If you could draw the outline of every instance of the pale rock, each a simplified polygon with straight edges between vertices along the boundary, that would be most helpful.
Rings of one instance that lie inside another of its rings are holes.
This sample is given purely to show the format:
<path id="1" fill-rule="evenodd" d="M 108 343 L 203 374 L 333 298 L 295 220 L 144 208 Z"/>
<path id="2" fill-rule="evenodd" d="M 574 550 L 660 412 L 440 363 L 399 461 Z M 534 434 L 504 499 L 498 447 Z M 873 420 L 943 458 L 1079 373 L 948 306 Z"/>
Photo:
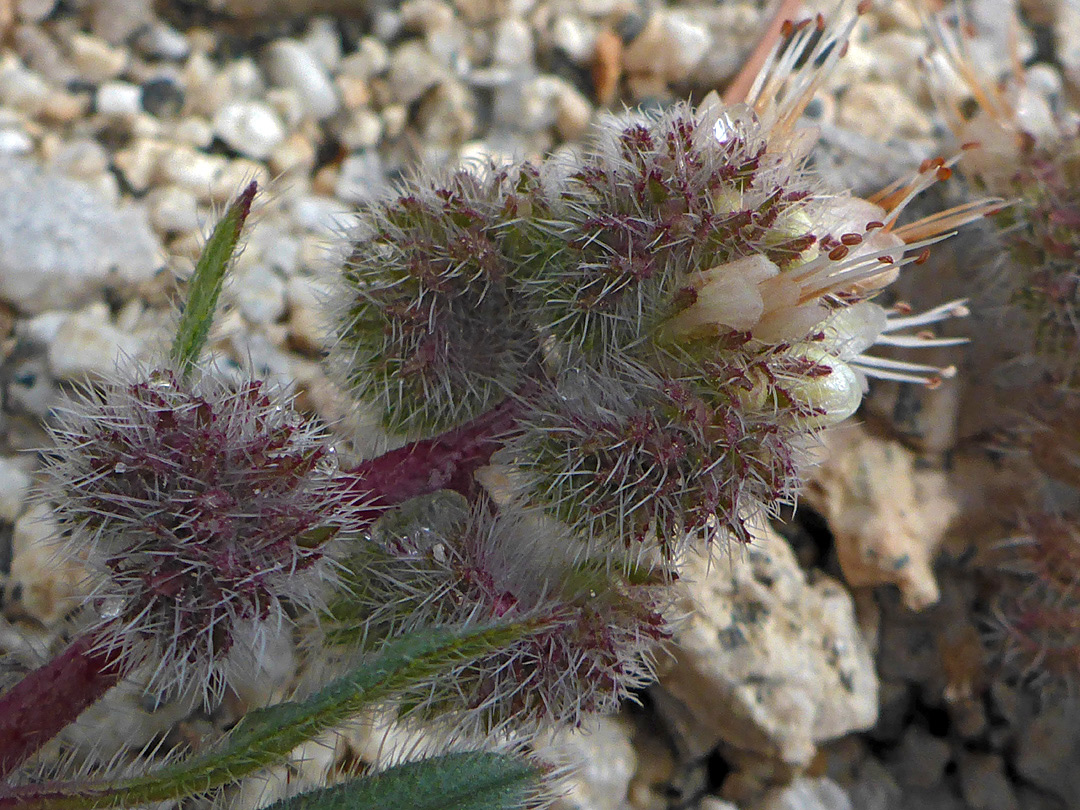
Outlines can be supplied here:
<path id="1" fill-rule="evenodd" d="M 273 151 L 268 160 L 270 170 L 274 176 L 293 175 L 306 178 L 314 168 L 317 158 L 316 148 L 308 139 L 297 133 L 293 133 Z"/>
<path id="2" fill-rule="evenodd" d="M 124 118 L 132 118 L 140 113 L 142 105 L 142 91 L 140 87 L 131 83 L 123 81 L 106 81 L 98 87 L 95 94 L 95 109 L 100 114 Z"/>
<path id="3" fill-rule="evenodd" d="M 146 203 L 151 223 L 160 232 L 169 234 L 176 233 L 185 233 L 199 230 L 201 225 L 198 208 L 198 201 L 192 191 L 173 185 L 162 185 L 152 190 L 146 199 Z"/>
<path id="4" fill-rule="evenodd" d="M 1059 3 L 1054 24 L 1054 28 L 1056 36 L 1057 50 L 1056 54 L 1066 78 L 1075 86 L 1080 85 L 1080 37 L 1076 36 L 1080 28 L 1080 6 L 1076 3 L 1067 1 Z"/>
<path id="5" fill-rule="evenodd" d="M 215 133 L 231 148 L 238 153 L 254 159 L 261 160 L 267 158 L 284 139 L 286 134 L 284 127 L 274 110 L 264 103 L 257 101 L 237 101 L 223 106 L 215 117 L 213 124 Z"/>
<path id="6" fill-rule="evenodd" d="M 42 26 L 34 25 L 20 25 L 15 28 L 12 38 L 15 52 L 28 68 L 56 85 L 64 85 L 76 78 L 74 70 L 54 38 L 50 36 Z"/>
<path id="7" fill-rule="evenodd" d="M 43 106 L 40 112 L 41 116 L 54 126 L 60 126 L 72 123 L 78 119 L 85 117 L 88 112 L 90 104 L 90 97 L 86 94 L 70 92 L 61 88 L 52 88 L 45 97 Z"/>
<path id="8" fill-rule="evenodd" d="M 285 313 L 285 282 L 275 273 L 264 265 L 255 265 L 234 278 L 233 293 L 240 311 L 250 322 L 258 324 L 267 324 L 275 322 Z"/>
<path id="9" fill-rule="evenodd" d="M 1080 759 L 1080 702 L 1074 698 L 1049 704 L 1019 732 L 1013 764 L 1019 775 L 1032 784 L 1053 794 L 1067 803 L 1080 796 L 1080 768 L 1076 767 Z"/>
<path id="10" fill-rule="evenodd" d="M 517 17 L 507 17 L 499 22 L 495 29 L 492 50 L 492 60 L 495 64 L 515 68 L 527 68 L 531 66 L 534 58 L 534 42 L 531 28 L 525 21 Z"/>
<path id="11" fill-rule="evenodd" d="M 453 24 L 455 16 L 452 8 L 439 0 L 405 0 L 400 7 L 401 24 L 408 31 L 416 33 L 427 33 Z"/>
<path id="12" fill-rule="evenodd" d="M 79 381 L 89 376 L 107 377 L 113 375 L 117 367 L 124 364 L 136 356 L 140 348 L 139 341 L 133 336 L 118 329 L 109 322 L 109 310 L 104 304 L 97 304 L 71 315 L 61 325 L 53 342 L 48 348 L 48 360 L 51 371 L 56 378 Z"/>
<path id="13" fill-rule="evenodd" d="M 809 583 L 786 541 L 766 526 L 753 546 L 734 550 L 731 556 L 708 560 L 705 553 L 690 555 L 680 579 L 680 608 L 687 618 L 675 631 L 676 664 L 661 678 L 661 686 L 675 699 L 667 713 L 683 730 L 691 750 L 704 754 L 722 740 L 739 749 L 776 758 L 795 765 L 805 765 L 813 758 L 818 743 L 873 726 L 877 715 L 877 682 L 872 656 L 857 624 L 850 596 L 839 584 L 824 575 Z"/>
<path id="14" fill-rule="evenodd" d="M 722 87 L 735 75 L 742 66 L 760 35 L 763 23 L 760 10 L 755 4 L 746 2 L 729 2 L 694 8 L 695 18 L 707 27 L 711 43 L 704 55 L 690 71 L 690 76 L 696 85 L 707 87 Z"/>
<path id="15" fill-rule="evenodd" d="M 250 160 L 241 158 L 226 162 L 221 172 L 215 176 L 209 188 L 209 198 L 213 203 L 222 204 L 230 204 L 244 188 L 252 182 L 265 189 L 269 186 L 270 178 L 268 171 L 263 164 Z M 237 259 L 243 262 L 243 252 Z"/>
<path id="16" fill-rule="evenodd" d="M 400 137 L 403 133 L 407 122 L 408 112 L 406 107 L 402 104 L 395 103 L 385 106 L 382 110 L 382 116 L 385 134 L 385 139 L 394 139 Z"/>
<path id="17" fill-rule="evenodd" d="M 842 99 L 838 119 L 840 125 L 851 129 L 872 140 L 882 142 L 895 138 L 924 137 L 932 134 L 933 126 L 929 117 L 919 109 L 903 90 L 891 83 L 879 82 L 860 82 L 850 87 Z"/>
<path id="18" fill-rule="evenodd" d="M 275 85 L 295 89 L 305 103 L 308 114 L 316 120 L 324 120 L 340 110 L 341 103 L 327 70 L 299 41 L 288 39 L 277 39 L 266 48 L 265 63 L 268 75 Z"/>
<path id="19" fill-rule="evenodd" d="M 124 751 L 138 750 L 156 738 L 163 738 L 175 725 L 193 712 L 198 706 L 193 694 L 175 700 L 161 700 L 159 696 L 148 694 L 145 685 L 149 677 L 145 668 L 126 677 L 80 715 L 76 721 L 61 732 L 61 737 L 67 744 L 106 760 L 117 757 Z"/>
<path id="20" fill-rule="evenodd" d="M 154 4 L 145 0 L 92 0 L 89 4 L 91 11 L 91 33 L 114 45 L 121 43 L 154 21 Z"/>
<path id="21" fill-rule="evenodd" d="M 461 83 L 455 80 L 449 80 L 440 83 L 425 96 L 416 109 L 415 123 L 421 134 L 425 147 L 436 148 L 459 146 L 471 136 L 477 124 L 475 102 L 472 92 Z"/>
<path id="22" fill-rule="evenodd" d="M 707 54 L 711 45 L 711 36 L 707 28 L 694 18 L 689 11 L 673 10 L 657 10 L 650 17 L 644 29 L 623 51 L 623 62 L 626 72 L 654 76 L 666 82 L 685 81 L 688 75 Z"/>
<path id="23" fill-rule="evenodd" d="M 339 75 L 335 77 L 335 84 L 341 96 L 344 107 L 348 110 L 355 110 L 369 105 L 373 98 L 371 86 L 367 80 L 347 75 Z"/>
<path id="24" fill-rule="evenodd" d="M 20 129 L 3 127 L 0 131 L 0 158 L 21 156 L 26 155 L 33 151 L 34 147 L 33 139 Z"/>
<path id="25" fill-rule="evenodd" d="M 125 49 L 112 46 L 98 38 L 75 31 L 67 40 L 71 60 L 79 72 L 80 78 L 93 84 L 98 84 L 118 77 L 128 64 L 128 55 Z"/>
<path id="26" fill-rule="evenodd" d="M 293 88 L 283 87 L 273 87 L 264 94 L 262 100 L 277 113 L 288 132 L 306 137 L 311 137 L 303 132 L 306 124 L 315 124 L 309 114 L 307 105 L 299 92 Z"/>
<path id="27" fill-rule="evenodd" d="M 191 48 L 186 37 L 181 32 L 162 22 L 156 21 L 139 33 L 133 42 L 134 46 L 142 55 L 156 59 L 179 62 L 189 55 Z"/>
<path id="28" fill-rule="evenodd" d="M 960 509 L 949 493 L 946 476 L 940 471 L 918 469 L 915 455 L 895 440 L 875 437 L 863 426 L 849 425 L 827 433 L 821 463 L 813 469 L 805 497 L 808 503 L 826 517 L 835 540 L 838 558 L 848 584 L 856 589 L 890 583 L 898 586 L 908 607 L 918 611 L 935 603 L 940 595 L 932 567 L 947 528 Z"/>
<path id="29" fill-rule="evenodd" d="M 137 193 L 143 193 L 149 190 L 157 175 L 159 167 L 173 149 L 168 143 L 153 139 L 138 139 L 129 146 L 116 151 L 113 156 L 113 164 L 129 187 Z"/>
<path id="30" fill-rule="evenodd" d="M 701 800 L 698 806 L 698 810 L 740 810 L 735 804 L 720 798 L 713 796 L 704 796 Z"/>
<path id="31" fill-rule="evenodd" d="M 343 56 L 342 42 L 335 20 L 329 17 L 317 17 L 311 20 L 302 40 L 302 44 L 321 65 L 327 72 L 335 72 L 339 66 Z"/>
<path id="32" fill-rule="evenodd" d="M 560 136 L 567 141 L 576 141 L 584 135 L 592 117 L 592 106 L 588 99 L 574 87 L 568 85 L 563 92 L 559 93 L 556 99 L 556 127 Z"/>
<path id="33" fill-rule="evenodd" d="M 889 768 L 899 784 L 906 788 L 929 789 L 939 785 L 945 777 L 945 770 L 952 758 L 951 747 L 947 739 L 934 736 L 918 725 L 910 725 L 901 738 L 900 743 L 890 756 Z"/>
<path id="34" fill-rule="evenodd" d="M 595 49 L 598 32 L 597 28 L 589 22 L 581 19 L 575 15 L 564 14 L 557 17 L 552 25 L 551 34 L 552 44 L 563 51 L 571 61 L 582 66 L 588 66 L 592 61 Z"/>
<path id="35" fill-rule="evenodd" d="M 360 39 L 354 52 L 344 57 L 339 66 L 339 74 L 366 81 L 385 72 L 390 66 L 390 53 L 385 44 L 376 38 L 368 36 Z"/>
<path id="36" fill-rule="evenodd" d="M 388 82 L 396 100 L 404 104 L 410 104 L 420 98 L 425 92 L 438 83 L 445 72 L 443 68 L 422 43 L 417 41 L 407 41 L 394 51 L 390 59 Z"/>
<path id="37" fill-rule="evenodd" d="M 536 755 L 542 760 L 560 767 L 573 768 L 572 774 L 567 780 L 566 789 L 554 806 L 559 810 L 623 810 L 627 805 L 628 787 L 637 767 L 637 756 L 630 739 L 631 729 L 626 721 L 618 717 L 600 716 L 588 720 L 579 728 L 565 729 L 547 735 L 535 744 Z"/>
<path id="38" fill-rule="evenodd" d="M 48 82 L 38 74 L 24 67 L 14 54 L 0 52 L 0 105 L 6 106 L 30 117 L 36 117 L 44 110 L 52 91 Z"/>
<path id="39" fill-rule="evenodd" d="M 213 124 L 208 120 L 200 116 L 186 116 L 173 127 L 173 137 L 176 142 L 184 144 L 200 149 L 206 149 L 210 147 L 213 141 L 214 135 Z"/>
<path id="40" fill-rule="evenodd" d="M 20 463 L 18 458 L 10 458 L 0 457 L 0 521 L 8 523 L 15 523 L 21 511 L 31 485 L 31 479 Z"/>
<path id="41" fill-rule="evenodd" d="M 344 148 L 351 152 L 358 150 L 373 148 L 379 144 L 383 131 L 383 120 L 378 114 L 367 108 L 355 109 L 343 124 L 335 128 L 338 138 Z"/>
<path id="42" fill-rule="evenodd" d="M 209 201 L 213 196 L 211 191 L 227 168 L 229 161 L 223 156 L 205 154 L 185 146 L 176 146 L 159 157 L 158 174 L 161 181 L 174 183 L 194 193 L 200 201 Z"/>
<path id="43" fill-rule="evenodd" d="M 351 155 L 344 160 L 335 187 L 335 196 L 344 202 L 359 203 L 377 198 L 387 186 L 384 167 L 377 150 L 362 150 Z"/>
<path id="44" fill-rule="evenodd" d="M 15 15 L 20 22 L 27 23 L 41 23 L 53 12 L 57 4 L 57 0 L 15 0 Z"/>
<path id="45" fill-rule="evenodd" d="M 109 156 L 105 149 L 95 140 L 87 138 L 80 138 L 62 143 L 49 159 L 49 169 L 76 179 L 89 179 L 97 177 L 108 170 Z"/>
<path id="46" fill-rule="evenodd" d="M 844 790 L 831 779 L 800 776 L 788 785 L 771 789 L 759 803 L 752 806 L 751 810 L 865 810 L 865 808 L 854 808 L 850 799 Z"/>
<path id="47" fill-rule="evenodd" d="M 12 560 L 6 588 L 7 596 L 5 614 L 12 619 L 24 616 L 48 626 L 55 623 L 80 604 L 86 593 L 84 569 L 73 559 L 59 553 L 57 541 L 61 533 L 51 509 L 43 503 L 34 503 L 15 521 L 12 539 Z M 16 592 L 20 595 L 17 600 L 11 597 Z"/>
<path id="48" fill-rule="evenodd" d="M 1005 766 L 1001 756 L 994 754 L 984 754 L 964 751 L 959 755 L 958 768 L 961 791 L 970 810 L 1019 810 L 1020 805 L 1011 781 L 1005 773 Z"/>
<path id="49" fill-rule="evenodd" d="M 161 265 L 161 247 L 150 228 L 143 210 L 132 206 L 117 208 L 86 184 L 40 170 L 26 162 L 6 159 L 0 167 L 0 295 L 26 313 L 37 313 L 48 309 L 74 306 L 97 293 L 104 284 L 130 285 L 150 278 Z"/>
<path id="50" fill-rule="evenodd" d="M 317 352 L 324 348 L 327 337 L 330 333 L 330 324 L 326 304 L 330 298 L 331 292 L 327 285 L 315 278 L 304 276 L 295 276 L 287 279 L 285 292 L 289 311 L 288 320 L 289 332 L 294 344 L 304 351 Z"/>

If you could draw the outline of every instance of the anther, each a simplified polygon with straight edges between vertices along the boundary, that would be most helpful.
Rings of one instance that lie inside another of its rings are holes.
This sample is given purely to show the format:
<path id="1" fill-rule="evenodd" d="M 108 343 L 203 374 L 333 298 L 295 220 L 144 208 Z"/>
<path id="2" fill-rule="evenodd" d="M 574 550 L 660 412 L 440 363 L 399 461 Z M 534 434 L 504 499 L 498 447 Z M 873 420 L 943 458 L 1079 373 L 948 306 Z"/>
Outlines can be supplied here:
<path id="1" fill-rule="evenodd" d="M 844 259 L 850 252 L 849 248 L 845 245 L 842 244 L 830 251 L 828 255 L 831 261 L 838 261 Z"/>
<path id="2" fill-rule="evenodd" d="M 850 246 L 855 246 L 861 244 L 864 238 L 861 235 L 854 233 L 848 233 L 841 235 L 840 240 L 843 245 Z"/>

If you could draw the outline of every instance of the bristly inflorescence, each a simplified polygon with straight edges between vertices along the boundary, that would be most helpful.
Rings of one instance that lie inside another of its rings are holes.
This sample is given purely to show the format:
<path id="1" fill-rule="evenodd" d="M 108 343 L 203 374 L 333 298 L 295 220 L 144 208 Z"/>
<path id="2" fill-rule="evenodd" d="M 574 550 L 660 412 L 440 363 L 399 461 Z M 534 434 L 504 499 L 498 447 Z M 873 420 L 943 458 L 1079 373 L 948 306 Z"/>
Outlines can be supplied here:
<path id="1" fill-rule="evenodd" d="M 253 654 L 263 630 L 280 628 L 287 620 L 287 603 L 315 608 L 320 602 L 324 581 L 335 577 L 328 542 L 353 523 L 353 509 L 334 495 L 332 455 L 319 435 L 261 382 L 226 383 L 205 375 L 187 380 L 169 370 L 138 370 L 127 380 L 108 382 L 61 409 L 53 435 L 56 444 L 46 453 L 47 484 L 42 494 L 54 503 L 72 556 L 87 561 L 107 623 L 101 643 L 118 646 L 128 667 L 146 660 L 155 668 L 151 684 L 158 687 L 195 686 L 211 697 L 223 687 L 228 664 Z"/>
<path id="2" fill-rule="evenodd" d="M 867 200 L 828 192 L 806 163 L 812 139 L 795 122 L 829 67 L 838 59 L 853 24 L 831 30 L 820 20 L 788 28 L 746 98 L 725 103 L 713 94 L 696 107 L 678 103 L 665 110 L 608 116 L 591 145 L 573 156 L 503 169 L 460 170 L 446 179 L 417 177 L 392 199 L 366 205 L 342 279 L 334 352 L 343 382 L 362 400 L 376 405 L 388 430 L 414 437 L 447 428 L 529 387 L 517 424 L 497 460 L 515 469 L 511 482 L 517 507 L 542 510 L 567 525 L 581 555 L 604 549 L 628 565 L 645 558 L 676 559 L 687 536 L 701 532 L 714 520 L 746 542 L 745 517 L 793 497 L 799 486 L 801 460 L 816 431 L 847 417 L 859 406 L 866 375 L 933 383 L 953 371 L 864 355 L 883 332 L 903 328 L 867 300 L 953 228 L 982 215 L 989 204 L 979 201 L 905 225 L 900 214 L 918 193 L 951 173 L 950 160 L 929 160 L 913 175 Z M 957 304 L 919 322 L 924 325 L 966 311 Z M 941 345 L 940 341 L 893 335 L 905 345 Z M 858 323 L 842 314 L 858 303 Z"/>
<path id="3" fill-rule="evenodd" d="M 450 716 L 456 734 L 485 735 L 510 730 L 519 735 L 562 723 L 577 724 L 591 714 L 612 712 L 633 690 L 651 681 L 653 652 L 669 633 L 665 615 L 671 596 L 656 573 L 634 576 L 609 570 L 604 562 L 573 559 L 564 527 L 553 521 L 496 508 L 485 498 L 472 507 L 459 495 L 445 492 L 416 499 L 380 519 L 371 530 L 371 542 L 355 549 L 348 561 L 347 594 L 331 606 L 327 638 L 342 645 L 359 639 L 362 650 L 376 650 L 382 642 L 421 627 L 439 625 L 466 627 L 501 621 L 530 626 L 515 643 L 471 661 L 404 696 L 403 704 L 428 716 Z"/>

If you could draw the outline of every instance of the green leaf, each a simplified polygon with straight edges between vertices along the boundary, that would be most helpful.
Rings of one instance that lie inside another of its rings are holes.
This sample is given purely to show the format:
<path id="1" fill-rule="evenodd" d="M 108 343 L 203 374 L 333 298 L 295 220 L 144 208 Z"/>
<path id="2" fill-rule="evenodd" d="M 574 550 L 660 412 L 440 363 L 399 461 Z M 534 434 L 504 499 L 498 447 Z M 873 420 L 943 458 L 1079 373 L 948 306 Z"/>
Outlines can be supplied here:
<path id="1" fill-rule="evenodd" d="M 448 675 L 454 668 L 510 644 L 537 629 L 535 620 L 459 630 L 428 629 L 389 643 L 375 659 L 334 681 L 304 701 L 282 703 L 248 713 L 224 740 L 202 752 L 144 776 L 76 782 L 48 782 L 17 787 L 0 787 L 0 810 L 82 810 L 86 808 L 117 808 L 170 800 L 205 793 L 280 762 L 298 745 L 348 720 L 369 705 L 393 698 L 409 687 Z"/>
<path id="2" fill-rule="evenodd" d="M 200 257 L 189 285 L 188 298 L 178 328 L 171 354 L 181 376 L 187 376 L 197 361 L 206 341 L 227 270 L 234 256 L 239 239 L 258 186 L 253 180 L 228 208 L 224 216 L 215 227 Z"/>
<path id="3" fill-rule="evenodd" d="M 370 777 L 315 791 L 274 803 L 266 810 L 516 810 L 527 807 L 541 792 L 543 771 L 524 759 L 495 753 L 471 752 L 450 754 L 401 765 Z"/>

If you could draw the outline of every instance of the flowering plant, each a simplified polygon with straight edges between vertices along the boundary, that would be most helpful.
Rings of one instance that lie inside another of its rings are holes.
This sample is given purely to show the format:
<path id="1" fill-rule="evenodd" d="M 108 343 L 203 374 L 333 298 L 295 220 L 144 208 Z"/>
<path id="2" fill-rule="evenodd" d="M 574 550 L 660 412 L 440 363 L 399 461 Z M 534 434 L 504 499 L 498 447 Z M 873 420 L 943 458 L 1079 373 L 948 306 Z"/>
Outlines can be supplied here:
<path id="1" fill-rule="evenodd" d="M 345 470 L 326 439 L 264 383 L 219 381 L 200 358 L 217 299 L 256 189 L 247 188 L 214 231 L 191 284 L 173 350 L 155 366 L 120 373 L 69 405 L 54 432 L 44 496 L 57 505 L 70 554 L 84 557 L 97 585 L 84 632 L 65 653 L 0 697 L 0 770 L 15 777 L 0 793 L 0 807 L 119 807 L 212 792 L 280 759 L 293 747 L 373 706 L 391 705 L 467 741 L 521 744 L 536 730 L 609 710 L 652 676 L 651 657 L 669 634 L 671 586 L 690 547 L 724 537 L 748 543 L 747 517 L 793 499 L 817 432 L 855 413 L 868 374 L 932 384 L 952 370 L 872 357 L 873 343 L 913 346 L 949 343 L 906 332 L 964 312 L 958 301 L 917 317 L 886 310 L 869 300 L 951 229 L 985 213 L 985 200 L 901 225 L 904 207 L 926 187 L 949 176 L 951 160 L 928 160 L 915 175 L 867 199 L 830 193 L 806 163 L 812 137 L 796 122 L 854 27 L 828 28 L 820 19 L 784 28 L 754 82 L 731 97 L 607 119 L 591 147 L 575 159 L 462 169 L 442 177 L 418 177 L 391 198 L 364 206 L 338 281 L 330 363 L 351 399 L 375 410 L 404 446 Z M 318 624 L 308 635 L 308 656 L 340 674 L 303 697 L 248 713 L 224 740 L 131 777 L 113 771 L 78 781 L 19 780 L 22 763 L 108 689 L 126 677 L 212 705 L 244 670 L 257 670 L 278 636 Z M 461 796 L 480 808 L 542 803 L 542 767 L 516 754 L 474 752 L 433 758 L 285 801 L 280 808 L 415 804 L 416 796 Z"/>

